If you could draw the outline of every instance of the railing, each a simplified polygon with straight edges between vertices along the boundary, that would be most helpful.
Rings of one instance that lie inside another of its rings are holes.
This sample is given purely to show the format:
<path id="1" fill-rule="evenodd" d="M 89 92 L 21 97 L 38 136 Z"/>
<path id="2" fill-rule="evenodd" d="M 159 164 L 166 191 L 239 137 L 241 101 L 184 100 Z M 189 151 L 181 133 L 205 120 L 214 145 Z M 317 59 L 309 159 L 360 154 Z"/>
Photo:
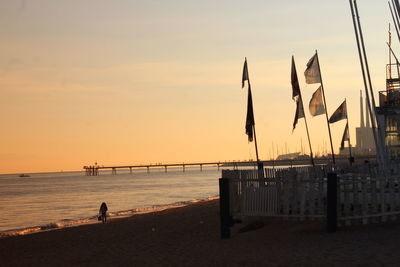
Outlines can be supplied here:
<path id="1" fill-rule="evenodd" d="M 399 106 L 400 104 L 400 87 L 389 91 L 379 91 L 379 103 L 380 107 L 395 106 Z"/>
<path id="2" fill-rule="evenodd" d="M 396 90 L 400 89 L 400 72 L 399 65 L 397 64 L 387 64 L 386 67 L 386 79 L 387 83 L 386 84 L 386 88 L 388 91 L 398 89 Z"/>

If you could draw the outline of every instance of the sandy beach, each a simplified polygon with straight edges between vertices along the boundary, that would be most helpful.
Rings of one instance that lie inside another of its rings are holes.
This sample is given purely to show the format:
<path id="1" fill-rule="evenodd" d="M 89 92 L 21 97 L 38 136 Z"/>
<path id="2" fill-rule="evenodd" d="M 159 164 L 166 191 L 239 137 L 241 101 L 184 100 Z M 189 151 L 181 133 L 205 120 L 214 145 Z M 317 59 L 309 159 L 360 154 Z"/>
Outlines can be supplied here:
<path id="1" fill-rule="evenodd" d="M 219 229 L 219 200 L 212 200 L 154 213 L 138 215 L 127 218 L 110 220 L 107 224 L 97 224 L 68 228 L 22 236 L 7 237 L 0 239 L 0 266 L 323 266 L 397 266 L 400 259 L 398 251 L 400 244 L 400 223 L 380 224 L 346 228 L 334 233 L 325 233 L 325 225 L 321 222 L 300 222 L 271 219 L 264 220 L 264 226 L 260 229 L 244 232 L 238 231 L 248 223 L 247 221 L 234 227 L 231 239 L 221 240 Z"/>

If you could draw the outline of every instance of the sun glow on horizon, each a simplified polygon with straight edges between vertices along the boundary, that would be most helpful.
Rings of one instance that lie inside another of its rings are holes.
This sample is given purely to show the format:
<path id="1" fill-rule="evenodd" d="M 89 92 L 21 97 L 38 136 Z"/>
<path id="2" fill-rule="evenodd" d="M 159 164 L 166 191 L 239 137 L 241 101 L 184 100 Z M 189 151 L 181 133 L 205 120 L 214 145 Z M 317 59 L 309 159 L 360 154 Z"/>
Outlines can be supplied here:
<path id="1" fill-rule="evenodd" d="M 300 120 L 294 132 L 292 128 L 295 106 L 291 98 L 290 72 L 291 56 L 294 55 L 315 154 L 324 152 L 329 145 L 326 123 L 322 116 L 311 118 L 307 107 L 309 99 L 318 86 L 305 84 L 303 72 L 309 59 L 318 48 L 329 115 L 347 98 L 351 139 L 355 146 L 355 127 L 359 126 L 359 91 L 363 86 L 348 3 L 321 2 L 309 0 L 298 3 L 254 0 L 250 3 L 213 2 L 179 1 L 124 1 L 112 3 L 106 1 L 62 2 L 42 1 L 0 2 L 0 32 L 4 39 L 0 46 L 0 83 L 2 95 L 0 106 L 0 119 L 2 126 L 0 157 L 0 173 L 16 173 L 70 170 L 82 170 L 82 166 L 97 163 L 104 165 L 116 165 L 159 162 L 164 163 L 255 159 L 254 143 L 248 143 L 245 129 L 247 90 L 241 88 L 241 79 L 244 56 L 248 59 L 259 151 L 261 160 L 267 160 L 279 153 L 292 152 L 308 151 L 304 122 Z M 391 18 L 386 4 L 368 0 L 359 5 L 375 93 L 385 88 L 385 68 L 387 61 L 387 25 Z M 337 153 L 345 123 L 340 121 L 331 126 L 334 145 Z"/>

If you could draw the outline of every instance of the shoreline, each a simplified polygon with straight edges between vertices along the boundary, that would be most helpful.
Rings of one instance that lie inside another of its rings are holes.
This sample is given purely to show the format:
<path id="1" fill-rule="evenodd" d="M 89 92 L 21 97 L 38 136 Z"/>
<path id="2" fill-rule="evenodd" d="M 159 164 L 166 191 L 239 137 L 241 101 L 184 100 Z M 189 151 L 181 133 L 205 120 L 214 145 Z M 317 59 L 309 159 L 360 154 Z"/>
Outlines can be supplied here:
<path id="1" fill-rule="evenodd" d="M 323 265 L 336 266 L 397 266 L 400 259 L 398 248 L 400 244 L 400 223 L 375 224 L 342 228 L 337 233 L 326 233 L 324 222 L 312 221 L 285 221 L 278 219 L 263 218 L 264 226 L 256 230 L 243 232 L 239 231 L 247 222 L 235 226 L 230 239 L 220 239 L 219 208 L 218 199 L 191 204 L 187 206 L 122 218 L 115 218 L 104 224 L 92 224 L 21 236 L 8 237 L 0 239 L 0 257 L 4 266 L 319 266 Z"/>
<path id="2" fill-rule="evenodd" d="M 28 226 L 23 228 L 0 231 L 0 239 L 12 236 L 28 235 L 43 232 L 59 230 L 65 228 L 78 227 L 82 225 L 89 225 L 98 224 L 97 215 L 91 217 L 76 219 L 64 219 L 59 221 L 53 222 L 43 225 L 32 226 Z M 109 212 L 107 216 L 108 220 L 113 220 L 123 218 L 128 218 L 132 216 L 137 216 L 137 215 L 155 212 L 191 205 L 195 203 L 219 199 L 219 196 L 209 196 L 209 197 L 197 199 L 193 199 L 185 201 L 174 202 L 174 203 L 154 205 L 147 207 L 139 208 L 135 208 L 121 211 Z"/>

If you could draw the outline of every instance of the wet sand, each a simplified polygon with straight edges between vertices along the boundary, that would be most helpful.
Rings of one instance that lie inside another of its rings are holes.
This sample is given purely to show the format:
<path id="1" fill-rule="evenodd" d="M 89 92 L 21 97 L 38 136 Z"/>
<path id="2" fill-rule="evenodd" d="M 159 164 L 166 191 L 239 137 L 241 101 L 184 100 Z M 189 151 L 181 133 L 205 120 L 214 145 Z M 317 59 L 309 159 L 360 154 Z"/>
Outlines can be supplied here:
<path id="1" fill-rule="evenodd" d="M 324 222 L 301 222 L 272 219 L 264 220 L 264 227 L 256 230 L 240 233 L 239 229 L 247 225 L 247 221 L 234 227 L 231 239 L 221 240 L 219 229 L 219 200 L 214 200 L 159 212 L 134 216 L 128 218 L 111 220 L 105 224 L 86 225 L 23 236 L 0 238 L 0 266 L 323 266 L 398 266 L 400 259 L 400 223 L 379 224 L 355 227 L 348 227 L 335 233 L 326 233 Z"/>

